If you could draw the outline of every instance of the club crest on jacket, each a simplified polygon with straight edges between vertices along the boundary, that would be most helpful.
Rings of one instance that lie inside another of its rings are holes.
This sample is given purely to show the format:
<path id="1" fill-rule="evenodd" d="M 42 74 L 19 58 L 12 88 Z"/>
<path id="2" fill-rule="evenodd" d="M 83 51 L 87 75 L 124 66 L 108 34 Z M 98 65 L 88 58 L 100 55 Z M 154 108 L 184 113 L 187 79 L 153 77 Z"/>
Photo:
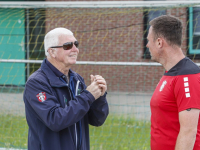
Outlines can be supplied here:
<path id="1" fill-rule="evenodd" d="M 40 93 L 36 95 L 36 96 L 40 102 L 44 102 L 46 99 L 46 93 L 44 92 L 40 92 Z"/>

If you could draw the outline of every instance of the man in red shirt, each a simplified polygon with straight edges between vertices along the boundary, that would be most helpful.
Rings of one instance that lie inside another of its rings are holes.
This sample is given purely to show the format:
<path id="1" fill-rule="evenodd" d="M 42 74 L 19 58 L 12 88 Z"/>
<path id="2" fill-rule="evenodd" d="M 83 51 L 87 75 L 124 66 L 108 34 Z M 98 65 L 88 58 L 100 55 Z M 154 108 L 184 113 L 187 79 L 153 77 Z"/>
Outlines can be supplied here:
<path id="1" fill-rule="evenodd" d="M 154 19 L 150 23 L 150 27 L 147 39 L 148 39 L 147 47 L 148 47 L 151 55 L 151 59 L 162 64 L 162 65 L 166 71 L 157 86 L 151 99 L 150 105 L 151 107 L 151 150 L 200 150 L 200 123 L 199 119 L 200 111 L 200 68 L 187 57 L 183 53 L 181 48 L 182 34 L 182 24 L 180 20 L 172 16 L 168 15 L 164 15 Z"/>

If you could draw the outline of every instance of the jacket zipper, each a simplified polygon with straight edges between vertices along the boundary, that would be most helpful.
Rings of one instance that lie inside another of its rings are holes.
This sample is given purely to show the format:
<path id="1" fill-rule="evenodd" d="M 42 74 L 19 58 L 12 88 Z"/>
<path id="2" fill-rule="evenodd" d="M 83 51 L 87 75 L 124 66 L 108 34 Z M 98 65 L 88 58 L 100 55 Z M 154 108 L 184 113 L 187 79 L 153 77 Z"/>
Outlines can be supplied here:
<path id="1" fill-rule="evenodd" d="M 77 144 L 78 140 L 78 137 L 76 127 L 76 122 L 75 125 L 75 133 L 76 145 L 76 149 L 79 150 L 78 143 Z M 75 95 L 76 97 L 78 94 L 78 89 L 80 81 L 78 80 L 76 84 Z M 70 99 L 72 100 L 71 90 L 68 85 L 61 77 L 60 79 L 65 83 L 66 83 L 66 85 L 69 91 L 70 95 Z"/>
<path id="2" fill-rule="evenodd" d="M 76 138 L 75 144 L 77 150 L 78 145 L 77 144 L 77 135 L 76 126 L 76 122 L 75 125 L 75 140 Z M 72 97 L 70 88 L 67 86 L 68 89 L 70 94 L 70 98 L 72 101 Z"/>
<path id="3" fill-rule="evenodd" d="M 70 89 L 67 83 L 65 82 L 67 81 L 64 81 L 61 77 L 60 79 L 61 81 L 65 83 L 66 83 L 66 86 L 59 86 L 62 87 L 67 87 L 70 94 L 70 99 L 72 100 L 71 90 Z M 76 122 L 75 125 L 75 137 L 76 141 L 75 146 L 77 150 L 77 135 L 76 126 Z M 80 82 L 79 79 L 78 81 Z M 78 83 L 78 82 L 77 81 L 77 83 Z M 75 92 L 76 94 L 76 91 Z"/>
<path id="4" fill-rule="evenodd" d="M 75 123 L 75 127 L 76 139 L 76 149 L 78 150 L 79 149 L 78 145 L 77 141 L 78 143 L 78 137 L 76 129 L 77 124 L 76 126 L 77 123 Z M 76 97 L 78 94 L 78 89 L 80 81 L 78 80 L 76 84 L 75 95 Z"/>

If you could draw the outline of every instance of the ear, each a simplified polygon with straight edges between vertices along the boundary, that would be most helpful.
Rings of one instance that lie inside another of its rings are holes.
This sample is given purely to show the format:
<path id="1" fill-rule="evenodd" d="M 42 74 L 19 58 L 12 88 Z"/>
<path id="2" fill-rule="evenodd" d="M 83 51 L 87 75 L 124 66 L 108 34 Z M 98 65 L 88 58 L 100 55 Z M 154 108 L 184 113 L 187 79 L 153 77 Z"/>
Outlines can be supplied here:
<path id="1" fill-rule="evenodd" d="M 56 50 L 52 48 L 49 48 L 48 51 L 49 55 L 53 58 L 57 57 L 56 56 Z"/>
<path id="2" fill-rule="evenodd" d="M 158 38 L 157 41 L 157 45 L 160 49 L 161 47 L 162 49 L 164 42 L 162 38 Z"/>

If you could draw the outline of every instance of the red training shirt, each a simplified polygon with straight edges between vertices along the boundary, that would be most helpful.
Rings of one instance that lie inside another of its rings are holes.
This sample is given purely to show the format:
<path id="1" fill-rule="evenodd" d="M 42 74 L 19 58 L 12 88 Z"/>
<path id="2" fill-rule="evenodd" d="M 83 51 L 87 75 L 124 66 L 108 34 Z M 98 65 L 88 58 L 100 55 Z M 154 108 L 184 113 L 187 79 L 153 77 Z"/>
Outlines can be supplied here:
<path id="1" fill-rule="evenodd" d="M 151 150 L 174 150 L 177 138 L 180 128 L 179 120 L 178 116 L 180 112 L 189 108 L 195 108 L 200 109 L 200 68 L 195 64 L 187 57 L 183 59 L 167 72 L 164 75 L 161 79 L 156 88 L 150 102 L 151 110 Z M 195 143 L 194 150 L 200 150 L 200 119 L 198 125 L 198 129 Z"/>

